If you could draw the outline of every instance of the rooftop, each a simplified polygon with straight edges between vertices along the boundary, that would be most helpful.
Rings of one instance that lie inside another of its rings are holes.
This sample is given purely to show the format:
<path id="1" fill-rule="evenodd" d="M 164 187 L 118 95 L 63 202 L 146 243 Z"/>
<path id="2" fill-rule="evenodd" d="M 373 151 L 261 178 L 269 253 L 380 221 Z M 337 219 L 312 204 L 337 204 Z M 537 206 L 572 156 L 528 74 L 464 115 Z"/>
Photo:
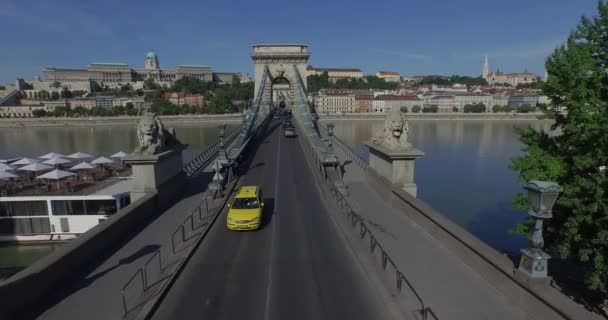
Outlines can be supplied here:
<path id="1" fill-rule="evenodd" d="M 399 72 L 387 71 L 379 71 L 377 72 L 381 75 L 391 75 L 400 76 L 400 73 Z"/>
<path id="2" fill-rule="evenodd" d="M 209 66 L 201 65 L 190 65 L 184 64 L 186 65 L 177 65 L 177 68 L 183 67 L 184 68 L 210 68 Z"/>

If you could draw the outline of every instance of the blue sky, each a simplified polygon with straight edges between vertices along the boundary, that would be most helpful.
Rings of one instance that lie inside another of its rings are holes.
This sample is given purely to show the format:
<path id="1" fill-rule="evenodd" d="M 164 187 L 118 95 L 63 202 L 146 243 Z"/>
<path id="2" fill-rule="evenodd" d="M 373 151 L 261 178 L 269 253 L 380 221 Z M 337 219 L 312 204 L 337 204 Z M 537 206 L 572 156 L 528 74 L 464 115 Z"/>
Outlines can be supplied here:
<path id="1" fill-rule="evenodd" d="M 515 72 L 525 68 L 542 75 L 545 57 L 574 29 L 582 15 L 595 15 L 597 0 L 473 0 L 319 1 L 237 1 L 233 0 L 165 1 L 105 0 L 101 1 L 41 0 L 0 0 L 0 83 L 10 82 L 19 76 L 28 79 L 40 74 L 45 66 L 81 68 L 92 62 L 126 62 L 133 68 L 142 68 L 146 52 L 151 48 L 157 52 L 162 67 L 171 68 L 178 64 L 200 64 L 212 66 L 215 71 L 253 72 L 249 55 L 252 45 L 259 43 L 306 43 L 313 54 L 310 61 L 313 66 L 332 67 L 358 67 L 371 74 L 380 69 L 398 71 L 405 75 L 426 74 L 445 74 L 480 75 L 484 53 L 489 55 L 491 68 Z"/>

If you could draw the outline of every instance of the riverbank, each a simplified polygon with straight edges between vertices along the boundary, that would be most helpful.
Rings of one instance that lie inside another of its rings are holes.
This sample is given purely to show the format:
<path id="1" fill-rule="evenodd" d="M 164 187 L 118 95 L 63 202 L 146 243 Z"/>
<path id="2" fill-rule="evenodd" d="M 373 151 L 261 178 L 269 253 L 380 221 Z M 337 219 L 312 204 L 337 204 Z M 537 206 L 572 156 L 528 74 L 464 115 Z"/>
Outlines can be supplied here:
<path id="1" fill-rule="evenodd" d="M 538 116 L 542 115 L 542 113 L 472 113 L 405 113 L 406 118 L 409 120 L 505 120 L 514 121 L 523 120 L 527 121 L 534 120 L 538 120 Z M 337 115 L 319 115 L 321 120 L 382 120 L 386 117 L 386 113 L 349 113 L 351 114 Z"/>
<path id="2" fill-rule="evenodd" d="M 121 116 L 119 117 L 91 117 L 69 118 L 12 118 L 0 119 L 0 127 L 20 127 L 39 126 L 43 127 L 48 126 L 84 126 L 107 125 L 114 125 L 125 124 L 136 125 L 142 116 Z M 227 123 L 242 122 L 242 114 L 205 115 L 186 115 L 160 116 L 161 120 L 166 124 L 179 123 Z"/>

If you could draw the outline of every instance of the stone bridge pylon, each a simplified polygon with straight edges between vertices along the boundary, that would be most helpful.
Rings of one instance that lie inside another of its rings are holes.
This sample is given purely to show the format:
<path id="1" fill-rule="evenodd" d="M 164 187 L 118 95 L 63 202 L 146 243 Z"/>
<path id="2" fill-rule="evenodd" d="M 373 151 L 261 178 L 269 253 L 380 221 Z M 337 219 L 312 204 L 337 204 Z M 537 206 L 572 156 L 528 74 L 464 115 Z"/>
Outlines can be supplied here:
<path id="1" fill-rule="evenodd" d="M 306 71 L 310 54 L 306 45 L 298 44 L 261 44 L 253 46 L 253 52 L 251 56 L 254 63 L 254 71 L 255 91 L 254 96 L 257 96 L 259 90 L 272 89 L 272 85 L 275 80 L 282 79 L 286 79 L 290 84 L 290 91 L 293 91 L 293 86 L 295 79 L 299 79 L 293 74 L 297 71 L 304 80 L 306 76 Z M 266 83 L 269 88 L 260 88 L 264 76 L 268 76 L 271 78 Z M 268 67 L 268 74 L 265 73 L 266 67 Z M 268 93 L 272 96 L 272 91 Z"/>

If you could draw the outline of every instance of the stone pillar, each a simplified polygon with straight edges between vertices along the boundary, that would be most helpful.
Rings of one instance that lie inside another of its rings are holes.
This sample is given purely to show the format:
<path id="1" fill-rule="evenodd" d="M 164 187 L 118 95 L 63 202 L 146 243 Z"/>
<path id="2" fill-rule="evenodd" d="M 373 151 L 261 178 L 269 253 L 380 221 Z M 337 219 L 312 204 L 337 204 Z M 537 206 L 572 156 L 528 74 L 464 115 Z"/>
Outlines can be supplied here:
<path id="1" fill-rule="evenodd" d="M 407 148 L 402 148 L 393 150 L 372 142 L 365 143 L 369 148 L 369 168 L 379 175 L 387 179 L 393 186 L 401 188 L 415 197 L 417 196 L 417 186 L 414 180 L 414 161 L 423 156 L 424 152 L 411 147 Z"/>
<path id="2" fill-rule="evenodd" d="M 134 153 L 125 158 L 125 163 L 132 167 L 133 186 L 130 194 L 131 202 L 135 201 L 144 195 L 153 192 L 164 193 L 161 199 L 168 199 L 173 195 L 175 187 L 183 184 L 186 178 L 183 169 L 182 153 L 187 145 L 178 145 L 171 149 L 154 155 L 142 153 Z"/>

